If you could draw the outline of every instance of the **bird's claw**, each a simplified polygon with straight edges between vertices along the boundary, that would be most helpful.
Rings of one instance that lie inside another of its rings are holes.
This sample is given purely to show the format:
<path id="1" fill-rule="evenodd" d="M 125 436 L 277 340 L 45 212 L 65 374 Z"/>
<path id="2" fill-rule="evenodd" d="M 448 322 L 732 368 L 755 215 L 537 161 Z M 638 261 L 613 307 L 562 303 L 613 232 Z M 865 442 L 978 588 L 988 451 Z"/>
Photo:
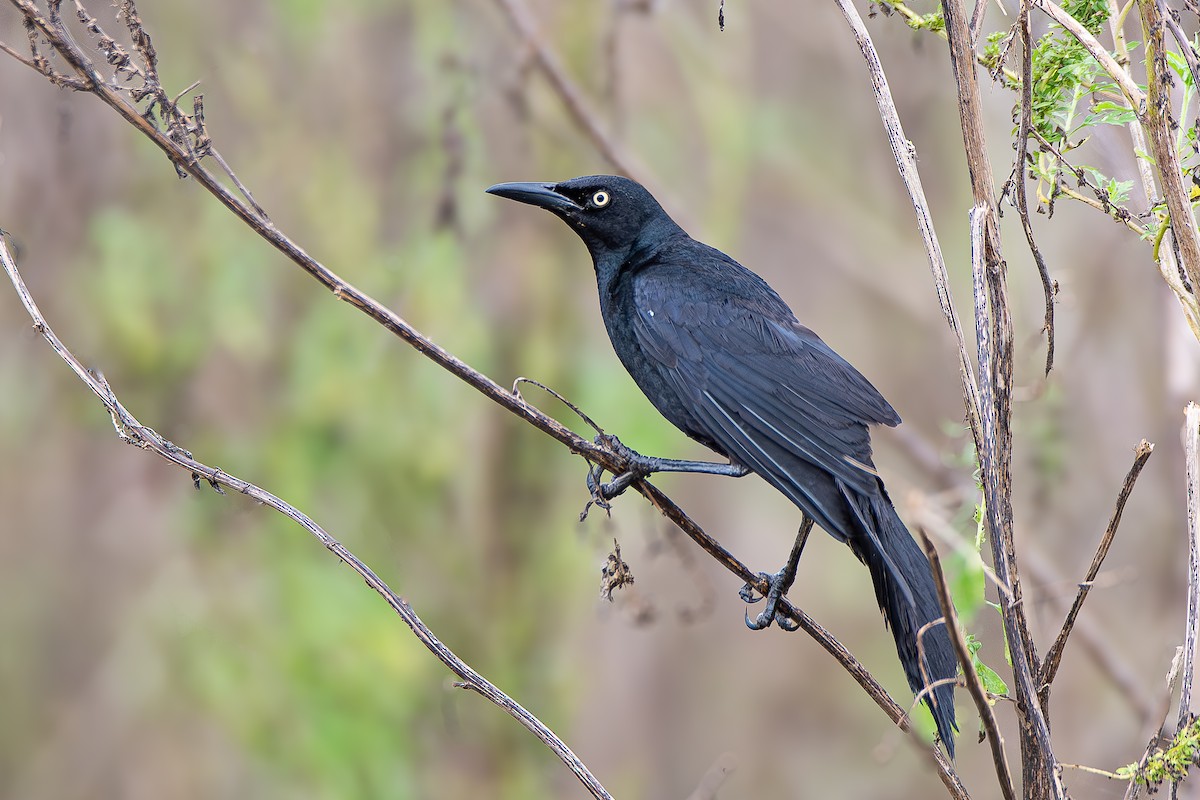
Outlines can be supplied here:
<path id="1" fill-rule="evenodd" d="M 772 620 L 770 619 L 763 621 L 763 617 L 765 613 L 760 615 L 753 620 L 747 611 L 745 615 L 745 623 L 748 629 L 757 631 L 762 630 L 770 626 Z M 772 619 L 780 629 L 786 632 L 793 632 L 799 629 L 799 623 L 794 621 L 789 617 L 778 614 Z"/>
<path id="2" fill-rule="evenodd" d="M 588 489 L 594 504 L 606 510 L 611 507 L 609 502 L 615 495 L 611 494 L 610 483 L 601 483 L 601 478 L 605 469 L 599 465 L 592 465 L 588 471 L 586 481 Z"/>
<path id="3" fill-rule="evenodd" d="M 622 443 L 616 435 L 604 433 L 599 433 L 593 440 L 595 444 L 607 448 L 626 460 L 632 465 L 645 458 L 638 453 Z"/>
<path id="4" fill-rule="evenodd" d="M 757 603 L 766 598 L 766 606 L 753 620 L 747 611 L 745 615 L 745 625 L 752 630 L 762 630 L 768 628 L 774 621 L 783 631 L 792 632 L 799 628 L 799 623 L 779 612 L 779 604 L 790 583 L 786 569 L 774 574 L 760 573 L 760 578 L 769 584 L 769 589 L 766 595 L 756 595 L 757 589 L 750 583 L 745 584 L 739 592 L 739 596 L 747 603 Z"/>
<path id="5" fill-rule="evenodd" d="M 590 494 L 590 498 L 579 515 L 580 522 L 585 521 L 593 505 L 602 509 L 611 517 L 611 504 L 605 496 L 604 484 L 600 483 L 600 479 L 604 471 L 600 465 L 590 465 L 587 473 L 586 482 Z"/>
<path id="6" fill-rule="evenodd" d="M 607 482 L 600 482 L 605 470 L 601 465 L 592 465 L 589 469 L 586 481 L 589 492 L 592 498 L 592 503 L 607 511 L 611 508 L 610 501 L 626 491 L 632 484 L 648 475 L 650 471 L 645 458 L 625 445 L 614 435 L 601 433 L 593 439 L 596 444 L 611 450 L 627 462 L 628 469 Z"/>
<path id="7" fill-rule="evenodd" d="M 757 593 L 756 587 L 750 583 L 746 583 L 739 591 L 739 596 L 746 604 L 754 604 L 760 602 L 764 599 L 763 595 Z"/>

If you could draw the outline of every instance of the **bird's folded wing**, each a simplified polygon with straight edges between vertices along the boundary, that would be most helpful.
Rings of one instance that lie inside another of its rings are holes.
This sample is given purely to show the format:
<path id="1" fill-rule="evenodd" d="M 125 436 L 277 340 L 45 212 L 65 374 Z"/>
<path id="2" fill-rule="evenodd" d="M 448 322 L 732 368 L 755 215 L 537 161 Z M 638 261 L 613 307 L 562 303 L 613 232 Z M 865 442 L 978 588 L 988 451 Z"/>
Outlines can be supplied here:
<path id="1" fill-rule="evenodd" d="M 892 408 L 862 375 L 835 353 L 814 334 L 788 316 L 781 320 L 777 309 L 755 308 L 747 301 L 725 295 L 706 300 L 703 293 L 684 302 L 667 300 L 676 296 L 651 279 L 639 282 L 632 322 L 633 332 L 642 348 L 687 406 L 712 429 L 707 432 L 731 455 L 759 473 L 785 483 L 794 471 L 791 458 L 800 458 L 855 490 L 873 492 L 877 479 L 872 466 L 868 423 L 897 424 L 899 419 Z M 804 486 L 779 486 L 789 496 Z"/>

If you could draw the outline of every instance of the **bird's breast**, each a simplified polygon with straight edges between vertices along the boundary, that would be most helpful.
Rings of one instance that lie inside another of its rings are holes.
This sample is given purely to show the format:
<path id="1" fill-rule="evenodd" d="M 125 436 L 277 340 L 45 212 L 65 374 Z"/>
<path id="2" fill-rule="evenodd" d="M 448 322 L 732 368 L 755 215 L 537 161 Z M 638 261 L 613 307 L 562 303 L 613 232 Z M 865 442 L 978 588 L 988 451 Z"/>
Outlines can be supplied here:
<path id="1" fill-rule="evenodd" d="M 715 451 L 724 455 L 723 451 L 708 434 L 689 410 L 687 399 L 680 394 L 676 383 L 668 379 L 667 371 L 670 367 L 648 352 L 640 343 L 634 328 L 634 316 L 640 309 L 634 301 L 632 286 L 627 284 L 609 292 L 601 291 L 600 299 L 602 315 L 611 343 L 618 358 L 638 387 L 661 415 L 687 435 Z M 663 311 L 647 305 L 639 311 L 652 318 Z"/>

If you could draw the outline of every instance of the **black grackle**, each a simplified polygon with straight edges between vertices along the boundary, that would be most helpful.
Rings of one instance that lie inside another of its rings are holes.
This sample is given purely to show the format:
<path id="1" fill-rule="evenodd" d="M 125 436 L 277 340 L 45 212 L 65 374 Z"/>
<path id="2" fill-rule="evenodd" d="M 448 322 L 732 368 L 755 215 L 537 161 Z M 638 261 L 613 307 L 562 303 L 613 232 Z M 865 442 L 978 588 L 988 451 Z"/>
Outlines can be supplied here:
<path id="1" fill-rule="evenodd" d="M 488 193 L 545 208 L 567 223 L 586 244 L 594 263 L 603 320 L 619 359 L 659 413 L 689 436 L 730 460 L 728 464 L 647 458 L 621 446 L 631 470 L 596 489 L 605 500 L 655 471 L 691 471 L 738 476 L 753 471 L 790 499 L 809 518 L 843 543 L 869 568 L 879 605 L 893 634 L 908 683 L 915 693 L 935 682 L 944 682 L 924 694 L 947 753 L 953 758 L 955 723 L 953 684 L 958 665 L 944 624 L 933 624 L 921 635 L 922 667 L 917 633 L 942 615 L 928 561 L 899 518 L 873 465 L 868 425 L 899 425 L 900 417 L 869 381 L 804 325 L 766 282 L 722 252 L 689 238 L 642 185 L 620 176 L 587 176 L 559 183 L 507 183 L 489 187 Z M 794 560 L 770 579 L 769 607 L 751 627 L 766 627 L 776 615 L 774 605 L 795 576 Z M 799 558 L 802 537 L 791 555 Z"/>

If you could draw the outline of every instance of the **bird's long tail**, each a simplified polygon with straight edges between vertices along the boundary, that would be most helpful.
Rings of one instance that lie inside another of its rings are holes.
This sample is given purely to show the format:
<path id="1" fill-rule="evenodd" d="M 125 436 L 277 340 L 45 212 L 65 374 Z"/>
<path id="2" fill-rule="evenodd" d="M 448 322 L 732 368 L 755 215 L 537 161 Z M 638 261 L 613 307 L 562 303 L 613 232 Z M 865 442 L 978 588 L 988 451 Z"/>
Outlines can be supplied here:
<path id="1" fill-rule="evenodd" d="M 957 661 L 946 626 L 942 624 L 932 626 L 922 634 L 919 649 L 917 638 L 923 626 L 943 616 L 927 558 L 910 534 L 882 488 L 876 496 L 849 496 L 861 524 L 871 524 L 867 536 L 851 544 L 857 556 L 868 566 L 881 610 L 894 636 L 899 657 L 910 687 L 915 694 L 920 694 L 928 684 L 956 677 Z M 954 735 L 957 730 L 954 707 L 953 684 L 947 683 L 927 691 L 923 697 L 934 718 L 939 735 L 950 758 L 954 759 Z M 925 670 L 921 668 L 921 651 L 923 651 Z"/>

